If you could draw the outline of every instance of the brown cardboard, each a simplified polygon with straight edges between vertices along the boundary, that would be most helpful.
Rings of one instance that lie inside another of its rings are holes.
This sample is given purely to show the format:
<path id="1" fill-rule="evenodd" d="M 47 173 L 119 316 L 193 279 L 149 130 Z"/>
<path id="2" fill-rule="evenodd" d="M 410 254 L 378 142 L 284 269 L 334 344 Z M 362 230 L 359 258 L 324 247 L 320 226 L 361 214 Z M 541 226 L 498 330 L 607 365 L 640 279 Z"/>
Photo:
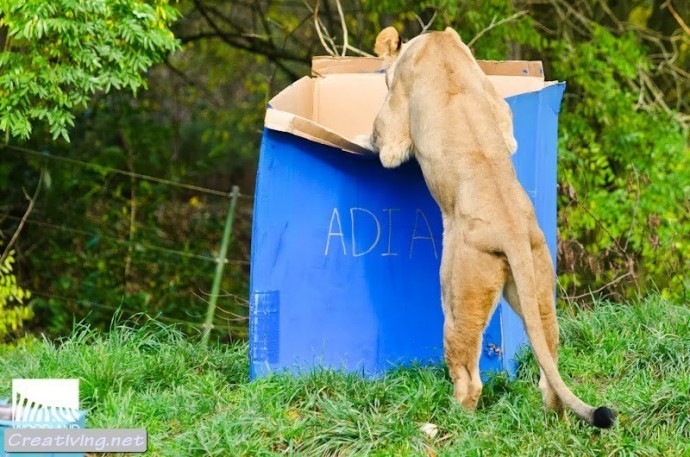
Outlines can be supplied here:
<path id="1" fill-rule="evenodd" d="M 384 73 L 380 71 L 382 61 L 378 58 L 356 57 L 315 57 L 312 62 L 312 73 L 318 77 L 313 78 L 305 77 L 297 81 L 274 97 L 269 103 L 265 119 L 265 126 L 357 154 L 372 154 L 368 150 L 352 141 L 357 136 L 371 133 L 374 121 L 387 93 Z M 506 97 L 540 90 L 551 83 L 544 80 L 542 63 L 535 61 L 479 61 L 480 66 L 501 96 Z"/>
<path id="2" fill-rule="evenodd" d="M 336 73 L 374 73 L 381 70 L 382 66 L 382 59 L 375 57 L 345 57 L 317 56 L 312 59 L 312 74 L 315 76 L 323 76 Z M 541 61 L 485 61 L 479 60 L 478 64 L 485 74 L 490 75 L 543 77 L 543 66 Z"/>
<path id="3" fill-rule="evenodd" d="M 353 138 L 357 135 L 370 132 L 377 114 L 384 101 L 387 91 L 385 80 L 382 74 L 370 73 L 360 74 L 334 74 L 317 80 L 314 103 L 315 109 L 314 118 L 319 124 L 337 132 L 347 138 Z"/>
<path id="4" fill-rule="evenodd" d="M 320 56 L 315 56 L 312 60 L 312 66 L 311 68 L 313 76 L 324 76 L 328 74 L 341 73 L 374 73 L 381 70 L 382 66 L 382 59 L 375 57 L 342 57 Z"/>
<path id="5" fill-rule="evenodd" d="M 351 132 L 346 123 L 342 121 L 343 117 L 334 118 L 333 111 L 324 106 L 326 100 L 333 98 L 338 99 L 339 94 L 347 95 L 357 88 L 354 84 L 347 84 L 343 87 L 326 83 L 324 91 L 320 86 L 325 78 L 310 78 L 306 76 L 297 81 L 270 100 L 265 119 L 265 127 L 271 129 L 285 132 L 317 142 L 359 154 L 372 154 L 368 150 L 356 144 L 342 134 L 342 131 Z M 360 120 L 359 125 L 366 125 L 367 121 L 372 125 L 378 110 L 375 105 L 365 106 L 362 111 L 365 115 L 375 111 L 370 119 Z M 334 123 L 341 127 L 341 132 L 337 132 L 332 128 L 320 122 L 319 109 L 322 105 L 326 108 L 323 116 L 332 127 Z M 344 106 L 342 99 L 336 106 Z M 348 132 L 348 138 L 355 138 L 352 134 Z M 381 80 L 384 85 L 383 98 L 385 95 L 385 83 Z M 383 97 L 378 105 L 382 105 Z"/>

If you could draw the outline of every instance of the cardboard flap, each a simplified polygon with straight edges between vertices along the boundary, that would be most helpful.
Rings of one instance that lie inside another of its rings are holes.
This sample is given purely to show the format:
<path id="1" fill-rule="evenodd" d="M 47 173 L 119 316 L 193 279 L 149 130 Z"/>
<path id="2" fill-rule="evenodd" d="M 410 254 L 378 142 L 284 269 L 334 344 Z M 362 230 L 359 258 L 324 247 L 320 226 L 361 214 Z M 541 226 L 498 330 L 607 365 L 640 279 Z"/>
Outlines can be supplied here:
<path id="1" fill-rule="evenodd" d="M 384 74 L 363 73 L 361 74 L 334 74 L 327 77 L 317 79 L 315 88 L 313 120 L 327 128 L 337 132 L 347 138 L 353 139 L 358 135 L 369 134 L 372 130 L 375 118 L 383 103 L 387 93 Z"/>
<path id="2" fill-rule="evenodd" d="M 505 98 L 525 93 L 534 92 L 541 90 L 545 87 L 545 83 L 543 77 L 535 77 L 527 76 L 519 77 L 503 75 L 488 75 L 489 80 L 495 88 L 498 95 Z"/>
<path id="3" fill-rule="evenodd" d="M 320 77 L 312 78 L 305 76 L 282 91 L 270 101 L 265 119 L 265 127 L 293 134 L 306 139 L 357 154 L 373 154 L 369 150 L 355 142 L 355 137 L 371 135 L 373 124 L 387 93 L 384 74 L 381 70 L 381 59 L 365 57 L 329 57 L 315 57 L 312 63 L 312 72 Z M 495 87 L 498 94 L 504 98 L 524 93 L 539 91 L 549 84 L 544 81 L 542 62 L 526 61 L 479 61 L 480 66 Z"/>
<path id="4" fill-rule="evenodd" d="M 317 56 L 313 58 L 311 68 L 313 76 L 324 76 L 332 74 L 349 73 L 370 73 L 383 72 L 382 68 L 383 62 L 381 58 L 373 57 L 345 57 Z M 479 60 L 478 63 L 483 72 L 488 75 L 507 76 L 516 76 L 544 78 L 543 65 L 541 61 L 485 61 Z"/>
<path id="5" fill-rule="evenodd" d="M 374 73 L 382 71 L 382 59 L 375 57 L 343 57 L 321 56 L 315 56 L 312 60 L 312 64 L 311 68 L 313 76 L 322 76 L 339 73 Z"/>
<path id="6" fill-rule="evenodd" d="M 544 79 L 543 65 L 541 61 L 480 61 L 478 63 L 483 72 L 489 76 L 511 76 L 532 77 Z"/>
<path id="7" fill-rule="evenodd" d="M 283 90 L 270 100 L 268 105 L 269 109 L 273 109 L 292 113 L 298 116 L 309 119 L 313 116 L 313 107 L 314 87 L 316 80 L 306 76 L 304 76 Z"/>
<path id="8" fill-rule="evenodd" d="M 270 129 L 288 133 L 325 145 L 341 149 L 347 152 L 363 155 L 372 155 L 373 152 L 347 139 L 341 135 L 315 122 L 291 113 L 270 108 L 266 111 L 265 122 L 265 127 Z"/>

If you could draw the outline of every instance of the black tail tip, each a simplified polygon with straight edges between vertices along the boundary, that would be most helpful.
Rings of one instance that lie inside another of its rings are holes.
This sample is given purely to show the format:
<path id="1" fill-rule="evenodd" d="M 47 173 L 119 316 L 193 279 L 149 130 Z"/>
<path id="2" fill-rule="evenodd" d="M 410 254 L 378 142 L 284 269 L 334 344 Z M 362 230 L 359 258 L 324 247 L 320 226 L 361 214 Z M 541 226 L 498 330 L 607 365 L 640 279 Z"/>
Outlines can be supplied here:
<path id="1" fill-rule="evenodd" d="M 604 429 L 612 427 L 615 421 L 616 415 L 612 410 L 605 406 L 601 406 L 596 409 L 593 414 L 593 420 L 592 425 L 599 428 L 604 428 Z"/>

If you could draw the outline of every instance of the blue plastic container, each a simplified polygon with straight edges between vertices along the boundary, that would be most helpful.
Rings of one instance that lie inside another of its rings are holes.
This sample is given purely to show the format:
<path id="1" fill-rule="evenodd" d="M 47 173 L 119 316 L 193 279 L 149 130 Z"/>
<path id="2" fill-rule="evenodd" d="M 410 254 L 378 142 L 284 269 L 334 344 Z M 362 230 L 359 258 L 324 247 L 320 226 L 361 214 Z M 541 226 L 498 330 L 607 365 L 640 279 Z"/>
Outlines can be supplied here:
<path id="1" fill-rule="evenodd" d="M 8 420 L 0 420 L 0 457 L 84 457 L 84 453 L 9 453 L 5 452 L 4 444 L 5 434 L 7 430 L 14 428 L 15 423 Z M 71 422 L 47 423 L 41 424 L 46 428 L 85 428 L 85 411 L 79 411 L 79 415 L 76 422 Z M 8 405 L 8 400 L 6 399 L 0 399 L 0 405 Z"/>
<path id="2" fill-rule="evenodd" d="M 443 318 L 440 300 L 439 265 L 442 246 L 441 215 L 424 182 L 419 166 L 414 161 L 394 170 L 384 169 L 376 158 L 361 156 L 268 128 L 264 132 L 259 160 L 253 224 L 250 299 L 250 358 L 252 379 L 285 369 L 299 373 L 320 366 L 378 375 L 391 368 L 413 362 L 439 363 L 443 356 L 442 332 Z M 507 99 L 514 113 L 515 134 L 519 148 L 513 159 L 518 177 L 532 199 L 555 263 L 556 235 L 556 171 L 557 119 L 564 86 L 563 82 Z M 521 320 L 502 300 L 485 331 L 480 367 L 484 371 L 515 371 L 514 355 L 527 340 Z"/>

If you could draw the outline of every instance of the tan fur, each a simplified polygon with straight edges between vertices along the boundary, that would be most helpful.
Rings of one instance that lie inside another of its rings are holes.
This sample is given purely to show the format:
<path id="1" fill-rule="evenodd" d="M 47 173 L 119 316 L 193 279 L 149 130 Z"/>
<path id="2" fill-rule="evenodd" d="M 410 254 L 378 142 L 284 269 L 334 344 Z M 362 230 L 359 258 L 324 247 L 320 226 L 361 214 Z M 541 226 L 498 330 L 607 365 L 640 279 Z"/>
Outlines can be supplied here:
<path id="1" fill-rule="evenodd" d="M 444 349 L 457 401 L 470 411 L 475 408 L 482 389 L 478 364 L 483 331 L 501 292 L 523 320 L 542 374 L 539 384 L 547 409 L 562 410 L 562 401 L 579 416 L 592 423 L 594 409 L 575 396 L 564 383 L 557 368 L 558 329 L 554 304 L 555 275 L 548 249 L 542 232 L 538 226 L 532 204 L 516 177 L 509 155 L 517 149 L 512 129 L 512 114 L 507 104 L 496 92 L 457 33 L 451 29 L 422 35 L 401 46 L 392 46 L 400 40 L 393 28 L 387 28 L 378 36 L 376 49 L 387 59 L 387 81 L 389 92 L 375 123 L 372 143 L 379 152 L 382 165 L 393 168 L 414 156 L 420 164 L 426 182 L 443 214 L 444 241 L 440 275 L 444 313 Z"/>

